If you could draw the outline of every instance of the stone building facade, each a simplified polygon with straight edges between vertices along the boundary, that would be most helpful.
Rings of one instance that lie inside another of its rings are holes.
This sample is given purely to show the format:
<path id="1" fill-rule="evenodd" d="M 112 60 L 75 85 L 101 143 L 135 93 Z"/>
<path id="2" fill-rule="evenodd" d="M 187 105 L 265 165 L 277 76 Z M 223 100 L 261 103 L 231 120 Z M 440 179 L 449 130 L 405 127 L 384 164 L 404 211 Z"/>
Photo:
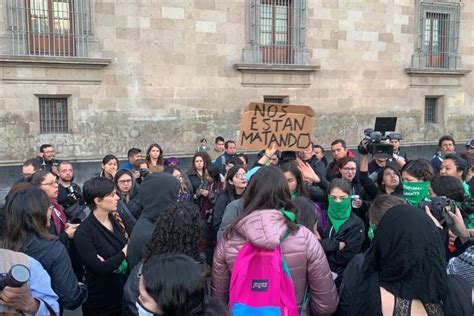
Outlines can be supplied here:
<path id="1" fill-rule="evenodd" d="M 131 146 L 143 148 L 154 142 L 161 143 L 166 155 L 191 153 L 202 136 L 211 140 L 217 135 L 236 139 L 242 110 L 251 101 L 271 101 L 310 105 L 316 112 L 315 141 L 327 146 L 334 138 L 345 138 L 350 145 L 358 142 L 364 128 L 373 126 L 376 116 L 398 116 L 397 130 L 403 133 L 406 143 L 430 143 L 446 132 L 461 140 L 473 137 L 474 95 L 474 1 L 376 0 L 126 0 L 7 0 L 0 2 L 0 164 L 15 164 L 34 155 L 41 143 L 54 143 L 60 158 L 75 160 L 96 160 L 111 152 L 123 158 Z"/>

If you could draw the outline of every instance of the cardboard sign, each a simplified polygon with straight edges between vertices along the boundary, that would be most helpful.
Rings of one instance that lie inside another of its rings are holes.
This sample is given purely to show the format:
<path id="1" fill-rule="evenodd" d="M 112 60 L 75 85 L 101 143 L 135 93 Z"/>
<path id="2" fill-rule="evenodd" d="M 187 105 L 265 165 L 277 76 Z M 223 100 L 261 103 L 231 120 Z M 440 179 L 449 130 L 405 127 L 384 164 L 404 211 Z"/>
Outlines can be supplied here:
<path id="1" fill-rule="evenodd" d="M 300 151 L 305 149 L 309 146 L 311 139 L 311 133 L 314 127 L 314 119 L 315 115 L 313 110 L 310 106 L 252 102 L 245 107 L 241 121 L 239 137 L 239 141 L 237 147 L 245 149 L 255 149 L 259 150 L 269 148 L 275 143 L 280 151 Z"/>

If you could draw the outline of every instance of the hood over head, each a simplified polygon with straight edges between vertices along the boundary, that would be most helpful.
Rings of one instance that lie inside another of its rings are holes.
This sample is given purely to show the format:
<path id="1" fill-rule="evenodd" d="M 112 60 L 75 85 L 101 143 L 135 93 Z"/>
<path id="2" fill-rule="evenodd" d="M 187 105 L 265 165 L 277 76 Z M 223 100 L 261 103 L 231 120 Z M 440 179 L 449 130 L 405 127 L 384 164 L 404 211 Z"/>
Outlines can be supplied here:
<path id="1" fill-rule="evenodd" d="M 180 187 L 178 180 L 170 174 L 161 172 L 163 173 L 153 173 L 145 177 L 140 186 L 138 194 L 143 206 L 142 216 L 150 219 L 155 220 L 162 211 L 176 204 L 178 199 L 178 195 Z"/>

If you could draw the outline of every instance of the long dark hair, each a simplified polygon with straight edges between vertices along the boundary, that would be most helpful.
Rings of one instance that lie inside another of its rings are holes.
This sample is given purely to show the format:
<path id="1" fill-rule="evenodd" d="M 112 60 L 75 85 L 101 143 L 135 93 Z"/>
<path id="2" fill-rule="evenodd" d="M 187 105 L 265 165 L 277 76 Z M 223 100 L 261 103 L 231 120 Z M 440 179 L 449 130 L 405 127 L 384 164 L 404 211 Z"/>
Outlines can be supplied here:
<path id="1" fill-rule="evenodd" d="M 389 165 L 387 165 L 383 167 L 378 171 L 377 176 L 376 182 L 380 192 L 383 194 L 387 194 L 385 187 L 383 183 L 383 179 L 385 171 L 389 169 L 390 170 L 394 171 L 397 175 L 399 179 L 399 183 L 397 187 L 393 193 L 397 194 L 398 195 L 402 195 L 403 193 L 403 188 L 401 175 L 399 170 Z"/>
<path id="2" fill-rule="evenodd" d="M 150 153 L 153 148 L 156 147 L 160 150 L 160 154 L 158 157 L 157 161 L 157 165 L 163 165 L 163 156 L 164 154 L 162 148 L 159 144 L 155 143 L 153 143 L 147 148 L 146 155 L 146 161 L 149 163 L 151 163 Z"/>
<path id="3" fill-rule="evenodd" d="M 5 207 L 6 223 L 6 228 L 3 243 L 3 247 L 10 250 L 23 252 L 28 233 L 32 233 L 45 240 L 54 240 L 58 238 L 48 232 L 47 223 L 49 219 L 47 215 L 50 205 L 50 201 L 46 193 L 42 190 L 38 188 L 28 188 L 23 190 L 13 193 Z"/>
<path id="4" fill-rule="evenodd" d="M 198 259 L 199 255 L 198 244 L 200 237 L 200 229 L 199 210 L 196 205 L 188 202 L 179 202 L 174 206 L 167 209 L 160 213 L 156 221 L 155 228 L 151 237 L 144 247 L 142 259 L 145 262 L 154 255 L 177 254 L 184 254 L 193 258 Z"/>
<path id="5" fill-rule="evenodd" d="M 296 191 L 298 196 L 310 197 L 309 196 L 309 194 L 301 172 L 294 161 L 290 161 L 281 165 L 280 167 L 283 173 L 288 172 L 292 173 L 295 176 L 297 183 Z"/>
<path id="6" fill-rule="evenodd" d="M 119 162 L 117 157 L 115 155 L 109 154 L 103 157 L 102 164 L 105 165 L 109 163 L 110 161 L 115 160 L 118 168 L 119 164 Z M 99 176 L 102 177 L 106 177 L 104 168 L 101 165 L 101 171 Z"/>
<path id="7" fill-rule="evenodd" d="M 287 182 L 282 172 L 278 167 L 272 166 L 261 168 L 253 175 L 252 179 L 243 196 L 244 205 L 243 206 L 243 210 L 235 223 L 229 226 L 226 230 L 224 237 L 226 239 L 230 238 L 240 220 L 255 211 L 267 209 L 278 209 L 283 208 L 288 211 L 291 211 L 297 214 L 297 208 L 292 201 Z M 293 231 L 298 229 L 297 225 L 293 222 L 286 218 L 286 223 L 290 231 Z"/>
<path id="8" fill-rule="evenodd" d="M 225 189 L 229 194 L 236 195 L 236 193 L 234 185 L 229 183 L 238 172 L 241 169 L 245 170 L 245 168 L 243 165 L 239 164 L 235 164 L 233 167 L 228 170 L 226 175 L 225 178 Z"/>
<path id="9" fill-rule="evenodd" d="M 143 264 L 142 273 L 144 287 L 146 291 L 155 302 L 161 309 L 165 315 L 176 315 L 191 316 L 204 314 L 205 307 L 204 303 L 205 293 L 205 283 L 201 273 L 200 265 L 190 257 L 183 255 L 164 256 L 156 255 Z"/>
<path id="10" fill-rule="evenodd" d="M 209 154 L 206 152 L 197 152 L 193 157 L 192 161 L 188 174 L 193 175 L 198 175 L 198 173 L 195 167 L 195 161 L 197 157 L 201 157 L 204 163 L 203 164 L 203 178 L 207 167 L 208 166 L 212 163 Z"/>

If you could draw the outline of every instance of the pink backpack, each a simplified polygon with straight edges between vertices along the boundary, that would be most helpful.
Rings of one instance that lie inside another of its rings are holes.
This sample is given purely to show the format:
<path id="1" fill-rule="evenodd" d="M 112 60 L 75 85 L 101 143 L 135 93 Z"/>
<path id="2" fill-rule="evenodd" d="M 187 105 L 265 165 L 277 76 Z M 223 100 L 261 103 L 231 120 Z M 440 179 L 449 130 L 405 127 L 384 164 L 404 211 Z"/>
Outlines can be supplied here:
<path id="1" fill-rule="evenodd" d="M 248 241 L 239 252 L 235 262 L 231 276 L 229 305 L 232 316 L 299 316 L 296 302 L 295 290 L 291 277 L 290 272 L 281 251 L 280 244 L 273 250 L 257 248 Z M 288 235 L 288 231 L 281 239 L 282 240 Z"/>

